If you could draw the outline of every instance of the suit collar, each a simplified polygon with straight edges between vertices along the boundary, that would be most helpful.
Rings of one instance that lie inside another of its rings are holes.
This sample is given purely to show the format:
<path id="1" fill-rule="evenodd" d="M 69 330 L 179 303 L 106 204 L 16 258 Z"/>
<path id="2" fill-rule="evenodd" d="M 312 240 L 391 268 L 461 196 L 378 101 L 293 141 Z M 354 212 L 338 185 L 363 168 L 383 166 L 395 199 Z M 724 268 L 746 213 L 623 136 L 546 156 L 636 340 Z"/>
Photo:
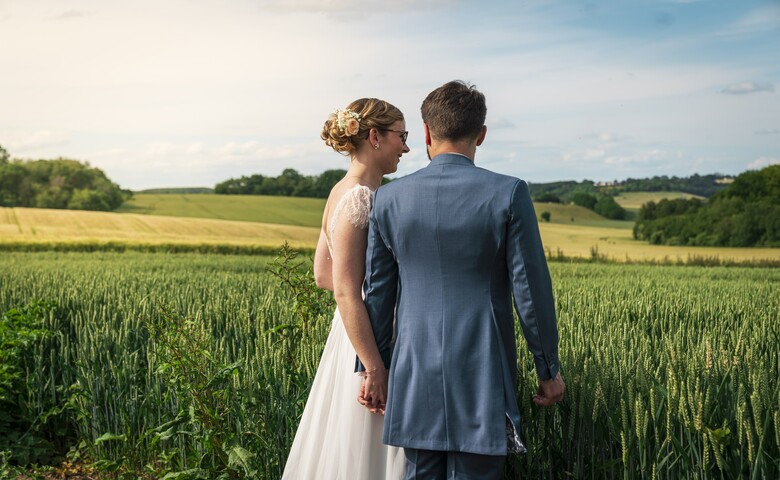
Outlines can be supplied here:
<path id="1" fill-rule="evenodd" d="M 454 164 L 459 165 L 474 166 L 474 162 L 470 159 L 462 154 L 454 153 L 444 153 L 438 155 L 431 160 L 429 166 L 437 165 L 441 165 Z"/>

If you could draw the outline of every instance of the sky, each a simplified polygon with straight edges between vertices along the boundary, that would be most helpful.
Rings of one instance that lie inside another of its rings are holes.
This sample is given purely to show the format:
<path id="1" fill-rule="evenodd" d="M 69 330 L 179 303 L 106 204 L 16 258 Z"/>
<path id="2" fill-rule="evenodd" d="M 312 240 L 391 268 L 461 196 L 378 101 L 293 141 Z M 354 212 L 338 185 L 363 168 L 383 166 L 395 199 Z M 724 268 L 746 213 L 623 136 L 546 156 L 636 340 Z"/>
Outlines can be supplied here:
<path id="1" fill-rule="evenodd" d="M 207 186 L 247 174 L 278 175 L 288 167 L 310 176 L 349 165 L 349 159 L 330 150 L 318 136 L 329 114 L 360 97 L 379 97 L 401 108 L 406 118 L 411 151 L 402 158 L 396 178 L 427 165 L 419 104 L 431 90 L 455 78 L 472 83 L 486 95 L 488 136 L 476 154 L 477 165 L 534 183 L 567 180 L 609 181 L 665 175 L 732 174 L 780 163 L 780 0 L 634 0 L 612 1 L 537 0 L 221 0 L 0 0 L 0 143 L 15 159 L 68 158 L 89 162 L 125 189 Z"/>

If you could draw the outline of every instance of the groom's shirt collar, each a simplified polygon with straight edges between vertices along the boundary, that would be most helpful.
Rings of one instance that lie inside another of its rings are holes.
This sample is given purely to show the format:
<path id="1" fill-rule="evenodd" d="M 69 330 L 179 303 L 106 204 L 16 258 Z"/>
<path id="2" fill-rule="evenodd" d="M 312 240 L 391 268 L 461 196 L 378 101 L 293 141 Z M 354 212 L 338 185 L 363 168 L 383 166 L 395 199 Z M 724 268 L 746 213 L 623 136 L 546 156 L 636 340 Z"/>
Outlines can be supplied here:
<path id="1" fill-rule="evenodd" d="M 453 152 L 449 152 L 440 154 L 431 159 L 430 165 L 458 164 L 461 165 L 474 165 L 473 160 L 466 156 L 462 154 Z"/>

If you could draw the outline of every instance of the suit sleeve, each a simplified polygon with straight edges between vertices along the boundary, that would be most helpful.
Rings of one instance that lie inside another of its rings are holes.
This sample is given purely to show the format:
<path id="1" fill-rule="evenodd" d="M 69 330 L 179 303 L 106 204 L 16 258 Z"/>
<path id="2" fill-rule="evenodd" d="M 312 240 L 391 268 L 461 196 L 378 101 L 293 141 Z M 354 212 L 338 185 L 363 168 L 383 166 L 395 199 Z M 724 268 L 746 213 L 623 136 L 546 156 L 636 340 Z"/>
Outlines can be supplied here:
<path id="1" fill-rule="evenodd" d="M 558 349 L 558 333 L 551 279 L 545 257 L 535 213 L 527 184 L 519 179 L 513 191 L 507 235 L 507 266 L 512 286 L 515 306 L 529 350 L 533 355 L 537 374 L 541 380 L 547 380 L 555 377 L 559 370 Z"/>
<path id="2" fill-rule="evenodd" d="M 391 345 L 394 332 L 394 317 L 397 298 L 398 278 L 398 267 L 393 252 L 386 242 L 380 229 L 380 222 L 378 216 L 382 211 L 375 196 L 374 207 L 369 218 L 368 241 L 366 256 L 366 274 L 364 282 L 365 302 L 368 314 L 380 355 L 386 368 L 389 368 L 392 354 Z M 362 370 L 362 365 L 358 364 L 358 371 Z"/>

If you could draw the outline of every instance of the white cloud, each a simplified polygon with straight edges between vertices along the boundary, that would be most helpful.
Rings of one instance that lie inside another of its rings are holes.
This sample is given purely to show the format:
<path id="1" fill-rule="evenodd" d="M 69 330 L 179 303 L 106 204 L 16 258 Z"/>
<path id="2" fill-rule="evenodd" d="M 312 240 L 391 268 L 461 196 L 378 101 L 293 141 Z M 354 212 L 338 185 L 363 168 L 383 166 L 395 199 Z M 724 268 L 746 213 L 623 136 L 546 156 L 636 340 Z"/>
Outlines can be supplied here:
<path id="1" fill-rule="evenodd" d="M 724 35 L 734 36 L 739 35 L 748 35 L 767 31 L 776 30 L 780 24 L 780 3 L 775 2 L 752 10 L 723 29 L 721 33 Z"/>
<path id="2" fill-rule="evenodd" d="M 54 17 L 55 20 L 67 20 L 79 18 L 89 16 L 94 13 L 86 10 L 74 9 L 70 9 Z"/>
<path id="3" fill-rule="evenodd" d="M 141 161 L 161 165 L 172 165 L 178 162 L 186 163 L 187 168 L 200 167 L 220 167 L 241 165 L 245 168 L 253 165 L 258 166 L 261 162 L 267 165 L 274 163 L 280 166 L 291 162 L 306 165 L 308 159 L 315 159 L 322 156 L 324 148 L 318 145 L 309 144 L 264 145 L 257 141 L 231 142 L 217 146 L 205 146 L 200 142 L 192 143 L 155 142 L 146 148 L 140 155 Z M 263 173 L 268 173 L 269 169 L 265 167 Z"/>
<path id="4" fill-rule="evenodd" d="M 739 83 L 735 83 L 728 86 L 721 90 L 721 93 L 734 95 L 747 94 L 761 92 L 774 92 L 774 88 L 773 84 L 766 82 L 741 82 Z"/>
<path id="5" fill-rule="evenodd" d="M 577 137 L 582 140 L 599 140 L 601 146 L 605 148 L 609 147 L 613 147 L 619 144 L 630 140 L 629 136 L 620 134 L 612 133 L 590 133 L 592 134 L 587 134 Z"/>
<path id="6" fill-rule="evenodd" d="M 405 1 L 353 0 L 267 0 L 228 2 L 209 0 L 139 0 L 132 2 L 81 0 L 0 0 L 1 25 L 0 46 L 0 141 L 13 155 L 20 151 L 46 159 L 61 155 L 103 164 L 110 177 L 125 187 L 144 187 L 162 184 L 210 184 L 247 173 L 276 175 L 288 166 L 310 175 L 349 164 L 321 143 L 318 131 L 330 111 L 364 95 L 388 99 L 406 114 L 411 152 L 403 157 L 398 176 L 427 165 L 419 111 L 420 102 L 431 89 L 455 77 L 474 82 L 487 96 L 489 136 L 478 161 L 493 162 L 507 173 L 531 178 L 620 172 L 620 167 L 603 168 L 606 158 L 620 166 L 641 163 L 641 152 L 686 150 L 691 158 L 636 167 L 643 172 L 691 173 L 692 158 L 712 156 L 712 150 L 728 151 L 728 170 L 738 172 L 748 159 L 776 153 L 774 143 L 777 124 L 771 112 L 779 110 L 780 95 L 712 95 L 722 90 L 767 91 L 779 83 L 763 37 L 729 38 L 695 29 L 682 33 L 687 9 L 668 4 L 660 7 L 675 14 L 675 27 L 649 40 L 640 29 L 626 36 L 632 15 L 626 16 L 618 29 L 583 21 L 580 9 L 559 1 L 506 2 L 499 8 L 473 0 Z M 767 26 L 758 16 L 745 16 L 734 24 Z M 366 19 L 348 24 L 336 20 L 364 14 Z M 613 13 L 642 11 L 622 6 Z M 50 131 L 36 139 L 32 133 Z"/>
<path id="7" fill-rule="evenodd" d="M 333 163 L 328 168 L 347 168 L 348 161 L 331 152 L 324 152 L 323 146 L 311 144 L 294 144 L 263 146 L 256 141 L 242 142 L 228 142 L 217 146 L 205 145 L 201 142 L 188 143 L 156 142 L 137 149 L 109 149 L 79 156 L 106 172 L 109 177 L 124 188 L 137 189 L 180 186 L 210 186 L 227 179 L 251 174 L 278 175 L 284 168 L 293 168 L 306 175 L 317 174 L 323 172 L 323 160 L 331 159 Z"/>
<path id="8" fill-rule="evenodd" d="M 38 130 L 38 131 L 15 133 L 0 133 L 0 145 L 4 146 L 13 157 L 27 153 L 34 153 L 40 150 L 44 150 L 68 144 L 69 140 L 67 135 L 62 132 L 47 130 Z"/>
<path id="9" fill-rule="evenodd" d="M 355 13 L 368 15 L 381 12 L 396 12 L 403 11 L 436 9 L 455 6 L 463 0 L 430 0 L 423 2 L 416 0 L 395 0 L 390 2 L 383 0 L 273 0 L 265 3 L 264 7 L 272 11 L 307 12 L 348 13 Z"/>
<path id="10" fill-rule="evenodd" d="M 496 119 L 498 120 L 488 122 L 488 128 L 491 130 L 512 129 L 516 128 L 516 124 L 510 120 L 503 118 Z"/>
<path id="11" fill-rule="evenodd" d="M 203 152 L 203 147 L 201 143 L 180 144 L 161 142 L 156 142 L 148 147 L 146 151 L 146 155 L 153 157 L 178 156 L 190 156 L 199 154 Z"/>
<path id="12" fill-rule="evenodd" d="M 671 152 L 660 149 L 650 149 L 652 150 L 643 151 L 635 153 L 622 155 L 615 155 L 607 157 L 604 161 L 605 164 L 610 165 L 646 165 L 661 162 L 669 162 L 669 161 L 682 156 L 682 152 Z"/>
<path id="13" fill-rule="evenodd" d="M 243 157 L 270 158 L 278 160 L 289 159 L 298 154 L 301 146 L 272 146 L 262 145 L 255 141 L 250 141 L 246 142 L 231 142 L 215 149 L 213 153 L 223 157 Z"/>
<path id="14" fill-rule="evenodd" d="M 583 153 L 583 157 L 586 159 L 594 159 L 603 157 L 606 153 L 606 151 L 602 149 L 588 149 Z"/>
<path id="15" fill-rule="evenodd" d="M 758 170 L 771 165 L 775 165 L 780 164 L 780 158 L 766 157 L 760 157 L 747 165 L 747 170 Z"/>
<path id="16" fill-rule="evenodd" d="M 123 148 L 111 148 L 113 149 L 100 150 L 94 153 L 94 157 L 105 158 L 109 158 L 121 156 L 128 154 L 128 150 Z"/>

